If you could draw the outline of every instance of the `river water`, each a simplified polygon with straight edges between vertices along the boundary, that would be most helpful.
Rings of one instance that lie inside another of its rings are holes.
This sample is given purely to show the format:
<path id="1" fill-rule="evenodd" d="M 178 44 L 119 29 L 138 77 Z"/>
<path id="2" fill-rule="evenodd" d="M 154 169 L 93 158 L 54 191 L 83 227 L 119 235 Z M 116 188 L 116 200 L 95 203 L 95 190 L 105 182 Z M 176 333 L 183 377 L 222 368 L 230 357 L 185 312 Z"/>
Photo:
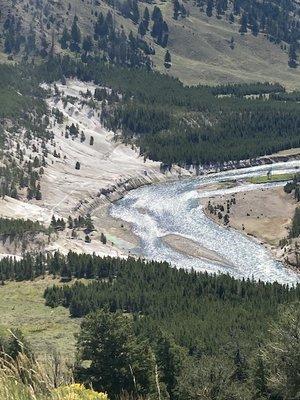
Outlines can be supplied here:
<path id="1" fill-rule="evenodd" d="M 235 193 L 233 192 L 257 189 L 257 185 L 243 184 L 234 188 L 211 191 L 201 190 L 201 186 L 217 182 L 254 176 L 265 175 L 271 165 L 266 165 L 224 172 L 179 181 L 147 186 L 131 191 L 122 199 L 112 205 L 110 209 L 110 214 L 131 224 L 133 231 L 139 239 L 139 245 L 133 252 L 143 257 L 160 261 L 167 261 L 175 266 L 213 273 L 228 273 L 237 278 L 251 278 L 259 280 L 292 284 L 300 281 L 300 275 L 285 267 L 279 262 L 275 260 L 267 249 L 256 241 L 236 231 L 218 225 L 206 217 L 198 199 L 213 195 Z M 184 254 L 172 248 L 161 239 L 168 234 L 178 235 L 192 240 L 201 246 L 218 253 L 220 257 L 227 260 L 226 265 Z M 300 161 L 291 161 L 289 162 L 272 164 L 272 173 L 296 172 L 300 166 Z M 271 186 L 284 185 L 281 183 L 260 184 L 260 188 Z"/>

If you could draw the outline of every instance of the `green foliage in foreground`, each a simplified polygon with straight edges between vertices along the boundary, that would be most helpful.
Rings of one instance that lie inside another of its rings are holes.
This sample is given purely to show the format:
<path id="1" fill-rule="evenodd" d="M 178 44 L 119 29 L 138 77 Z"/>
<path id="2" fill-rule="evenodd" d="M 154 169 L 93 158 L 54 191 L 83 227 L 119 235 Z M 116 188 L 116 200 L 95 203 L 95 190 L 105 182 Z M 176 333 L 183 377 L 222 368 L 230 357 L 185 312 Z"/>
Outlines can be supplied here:
<path id="1" fill-rule="evenodd" d="M 141 396 L 146 399 L 157 400 L 159 391 L 161 400 L 228 400 L 255 400 L 259 399 L 294 400 L 295 383 L 284 390 L 284 382 L 295 382 L 298 374 L 288 375 L 289 369 L 297 368 L 298 357 L 291 354 L 291 349 L 297 349 L 299 338 L 293 332 L 299 328 L 299 318 L 295 317 L 288 327 L 286 323 L 284 329 L 291 329 L 290 345 L 286 347 L 287 354 L 280 364 L 271 351 L 277 351 L 276 345 L 266 348 L 266 343 L 270 343 L 268 329 L 270 324 L 281 326 L 282 312 L 287 307 L 291 307 L 291 314 L 298 316 L 299 310 L 300 288 L 245 280 L 237 280 L 227 275 L 211 275 L 174 269 L 166 263 L 148 262 L 132 259 L 103 258 L 93 255 L 70 253 L 66 256 L 57 253 L 53 256 L 26 256 L 22 262 L 3 260 L 0 264 L 1 272 L 18 271 L 17 278 L 32 279 L 29 271 L 35 271 L 36 275 L 48 273 L 70 279 L 74 277 L 91 279 L 89 282 L 47 287 L 45 294 L 46 304 L 52 307 L 61 306 L 68 307 L 72 317 L 86 316 L 77 343 L 77 360 L 75 366 L 75 379 L 88 385 L 92 383 L 96 390 L 107 391 L 112 400 L 118 399 L 118 394 L 123 390 L 131 393 L 134 400 Z M 280 385 L 274 382 L 274 377 L 280 373 Z"/>
<path id="2" fill-rule="evenodd" d="M 144 331 L 134 329 L 134 322 L 131 316 L 119 313 L 113 314 L 103 310 L 99 310 L 89 315 L 82 323 L 78 341 L 77 363 L 75 367 L 75 378 L 82 381 L 87 385 L 91 384 L 99 390 L 108 389 L 111 399 L 117 399 L 122 389 L 132 394 L 133 400 L 143 393 L 146 399 L 197 400 L 201 399 L 210 400 L 256 400 L 260 399 L 293 400 L 298 398 L 300 357 L 300 311 L 299 303 L 282 310 L 276 324 L 272 325 L 268 336 L 264 338 L 260 348 L 253 352 L 250 360 L 244 356 L 238 348 L 232 361 L 224 357 L 224 349 L 216 357 L 200 356 L 190 356 L 186 350 L 176 344 L 171 336 L 161 331 L 158 325 L 149 335 L 149 326 L 144 323 Z"/>
<path id="3" fill-rule="evenodd" d="M 0 396 L 1 400 L 108 400 L 107 394 L 96 392 L 86 388 L 80 384 L 70 384 L 72 377 L 66 371 L 62 371 L 62 366 L 61 361 L 56 354 L 49 363 L 41 365 L 36 359 L 29 345 L 24 339 L 20 331 L 15 331 L 4 337 L 0 335 Z"/>
<path id="4" fill-rule="evenodd" d="M 78 383 L 70 383 L 76 381 L 84 381 L 87 387 L 91 385 L 111 393 L 111 400 L 239 400 L 292 400 L 297 399 L 299 387 L 300 347 L 300 310 L 299 303 L 280 309 L 279 319 L 270 325 L 268 335 L 264 339 L 259 350 L 253 354 L 249 364 L 238 352 L 233 363 L 229 364 L 221 354 L 217 357 L 191 357 L 186 350 L 175 343 L 171 336 L 163 332 L 157 327 L 150 336 L 136 330 L 134 319 L 130 315 L 99 310 L 91 314 L 83 320 L 78 340 L 77 362 L 69 372 L 62 370 L 61 360 L 56 356 L 45 365 L 40 365 L 19 332 L 14 332 L 6 339 L 10 347 L 4 346 L 1 337 L 0 372 L 0 400 L 108 400 L 108 395 L 94 391 Z"/>
<path id="5" fill-rule="evenodd" d="M 48 287 L 45 292 L 46 304 L 55 307 L 61 305 L 69 308 L 72 317 L 79 317 L 103 308 L 115 313 L 121 311 L 133 316 L 132 324 L 135 334 L 142 340 L 150 343 L 158 364 L 162 368 L 161 375 L 169 377 L 163 380 L 164 387 L 173 399 L 198 399 L 199 385 L 211 385 L 211 391 L 216 390 L 218 394 L 207 398 L 223 399 L 227 398 L 240 399 L 250 399 L 253 388 L 249 382 L 252 371 L 253 356 L 259 349 L 267 335 L 268 324 L 277 319 L 278 305 L 300 300 L 300 287 L 290 288 L 277 284 L 236 280 L 226 275 L 215 276 L 170 268 L 166 263 L 147 262 L 132 259 L 126 260 L 101 259 L 95 256 L 70 254 L 66 259 L 61 258 L 60 263 L 64 265 L 64 274 L 94 277 L 99 279 L 88 284 L 78 283 L 70 285 Z M 103 382 L 94 376 L 99 361 L 94 360 L 87 370 L 79 368 L 78 375 L 86 383 L 90 378 L 101 390 Z M 102 338 L 106 330 L 101 328 L 97 335 L 97 314 L 89 318 L 83 329 L 91 329 L 93 333 L 89 333 L 91 341 Z M 79 346 L 83 360 L 92 354 L 87 337 L 83 335 Z M 168 354 L 168 361 L 159 360 L 159 351 L 162 356 Z M 175 372 L 169 372 L 170 366 L 176 360 Z M 149 370 L 153 371 L 152 357 L 148 360 Z M 149 393 L 155 391 L 148 377 Z M 99 317 L 103 323 L 108 324 L 109 318 Z M 127 327 L 126 331 L 130 332 L 131 327 Z M 179 371 L 184 377 L 178 377 Z M 191 390 L 195 386 L 197 390 Z"/>

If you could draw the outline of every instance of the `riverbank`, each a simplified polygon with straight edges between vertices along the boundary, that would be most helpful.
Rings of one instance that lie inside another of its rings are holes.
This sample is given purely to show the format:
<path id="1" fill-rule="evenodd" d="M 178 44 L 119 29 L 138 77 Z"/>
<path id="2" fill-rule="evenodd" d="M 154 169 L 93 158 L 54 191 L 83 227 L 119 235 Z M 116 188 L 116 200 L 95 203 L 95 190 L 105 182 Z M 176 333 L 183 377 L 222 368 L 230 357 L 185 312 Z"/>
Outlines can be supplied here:
<path id="1" fill-rule="evenodd" d="M 229 227 L 235 229 L 244 234 L 253 238 L 263 245 L 273 254 L 274 258 L 284 263 L 290 267 L 287 257 L 287 253 L 288 249 L 282 245 L 283 241 L 288 235 L 292 220 L 297 204 L 291 195 L 285 193 L 282 187 L 260 188 L 259 184 L 256 190 L 238 192 L 233 194 L 216 196 L 201 199 L 201 203 L 206 216 L 220 225 Z"/>

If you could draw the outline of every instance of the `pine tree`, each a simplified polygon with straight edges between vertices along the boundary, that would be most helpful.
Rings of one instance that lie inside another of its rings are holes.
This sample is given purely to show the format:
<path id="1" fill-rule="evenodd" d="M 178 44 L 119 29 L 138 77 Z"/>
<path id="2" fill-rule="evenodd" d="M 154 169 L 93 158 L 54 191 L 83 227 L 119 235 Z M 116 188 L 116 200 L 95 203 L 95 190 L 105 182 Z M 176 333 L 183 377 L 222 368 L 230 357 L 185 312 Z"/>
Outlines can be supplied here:
<path id="1" fill-rule="evenodd" d="M 296 48 L 295 44 L 291 44 L 290 46 L 289 53 L 289 60 L 288 64 L 290 68 L 297 68 L 297 59 Z"/>
<path id="2" fill-rule="evenodd" d="M 149 26 L 150 18 L 150 14 L 148 8 L 149 7 L 145 7 L 144 13 L 143 16 L 144 25 L 146 30 L 148 30 Z"/>
<path id="3" fill-rule="evenodd" d="M 213 0 L 209 0 L 207 1 L 206 14 L 209 17 L 213 16 L 212 15 L 212 13 L 214 5 Z"/>
<path id="4" fill-rule="evenodd" d="M 171 55 L 169 51 L 170 50 L 167 50 L 165 55 L 164 62 L 165 69 L 166 67 L 167 69 L 171 68 L 172 63 L 171 62 Z"/>
<path id="5" fill-rule="evenodd" d="M 161 19 L 162 19 L 162 14 L 160 8 L 156 6 L 154 6 L 154 7 L 151 19 L 153 20 L 151 21 L 155 21 Z"/>
<path id="6" fill-rule="evenodd" d="M 247 32 L 248 19 L 246 13 L 243 13 L 243 14 L 240 21 L 241 26 L 240 27 L 239 32 L 242 34 L 247 33 Z"/>
<path id="7" fill-rule="evenodd" d="M 146 34 L 147 30 L 145 25 L 145 21 L 143 21 L 145 20 L 141 21 L 138 28 L 138 32 L 142 37 Z"/>
<path id="8" fill-rule="evenodd" d="M 142 397 L 155 392 L 155 374 L 154 356 L 148 345 L 140 339 L 137 338 L 134 332 L 132 319 L 119 313 L 111 313 L 100 310 L 83 320 L 81 327 L 81 331 L 78 338 L 78 358 L 79 362 L 75 370 L 75 378 L 80 381 L 90 384 L 98 391 L 107 391 L 110 398 L 118 398 L 123 391 L 135 394 Z M 81 360 L 90 360 L 89 368 L 79 364 Z"/>
<path id="9" fill-rule="evenodd" d="M 93 44 L 92 37 L 89 35 L 84 38 L 82 46 L 83 50 L 87 53 L 91 52 L 93 48 Z"/>
<path id="10" fill-rule="evenodd" d="M 132 5 L 132 7 L 131 18 L 133 22 L 138 23 L 140 17 L 139 10 L 137 2 L 137 0 L 133 0 Z"/>
<path id="11" fill-rule="evenodd" d="M 178 0 L 174 0 L 173 3 L 173 17 L 176 21 L 178 19 L 180 10 L 181 8 Z"/>
<path id="12" fill-rule="evenodd" d="M 76 15 L 73 20 L 72 26 L 71 29 L 71 39 L 70 50 L 74 52 L 79 52 L 80 50 L 81 34 L 80 30 L 77 24 L 78 19 Z"/>
<path id="13" fill-rule="evenodd" d="M 252 24 L 251 30 L 253 35 L 256 36 L 258 35 L 259 31 L 259 27 L 258 23 L 256 19 L 255 18 Z"/>

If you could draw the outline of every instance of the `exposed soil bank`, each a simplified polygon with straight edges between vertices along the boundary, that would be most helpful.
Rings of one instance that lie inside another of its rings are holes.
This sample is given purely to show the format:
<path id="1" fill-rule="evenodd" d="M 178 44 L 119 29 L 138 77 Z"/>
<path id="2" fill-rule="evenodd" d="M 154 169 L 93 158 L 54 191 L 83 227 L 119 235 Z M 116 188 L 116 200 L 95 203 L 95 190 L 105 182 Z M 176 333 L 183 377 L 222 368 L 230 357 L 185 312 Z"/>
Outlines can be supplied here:
<path id="1" fill-rule="evenodd" d="M 291 267 L 288 256 L 289 248 L 281 246 L 280 241 L 288 236 L 288 232 L 297 203 L 290 194 L 286 194 L 282 187 L 267 188 L 260 188 L 258 184 L 257 190 L 246 191 L 228 195 L 215 196 L 201 200 L 206 216 L 210 218 L 215 222 L 224 226 L 224 215 L 228 214 L 229 218 L 229 222 L 227 226 L 236 229 L 241 232 L 256 239 L 268 249 L 271 251 L 275 258 Z M 219 218 L 219 211 L 223 206 L 225 211 L 222 211 L 223 218 Z M 228 200 L 230 202 L 229 213 L 227 206 Z M 216 208 L 216 213 L 211 212 L 212 208 Z M 230 200 L 234 199 L 234 203 Z"/>

